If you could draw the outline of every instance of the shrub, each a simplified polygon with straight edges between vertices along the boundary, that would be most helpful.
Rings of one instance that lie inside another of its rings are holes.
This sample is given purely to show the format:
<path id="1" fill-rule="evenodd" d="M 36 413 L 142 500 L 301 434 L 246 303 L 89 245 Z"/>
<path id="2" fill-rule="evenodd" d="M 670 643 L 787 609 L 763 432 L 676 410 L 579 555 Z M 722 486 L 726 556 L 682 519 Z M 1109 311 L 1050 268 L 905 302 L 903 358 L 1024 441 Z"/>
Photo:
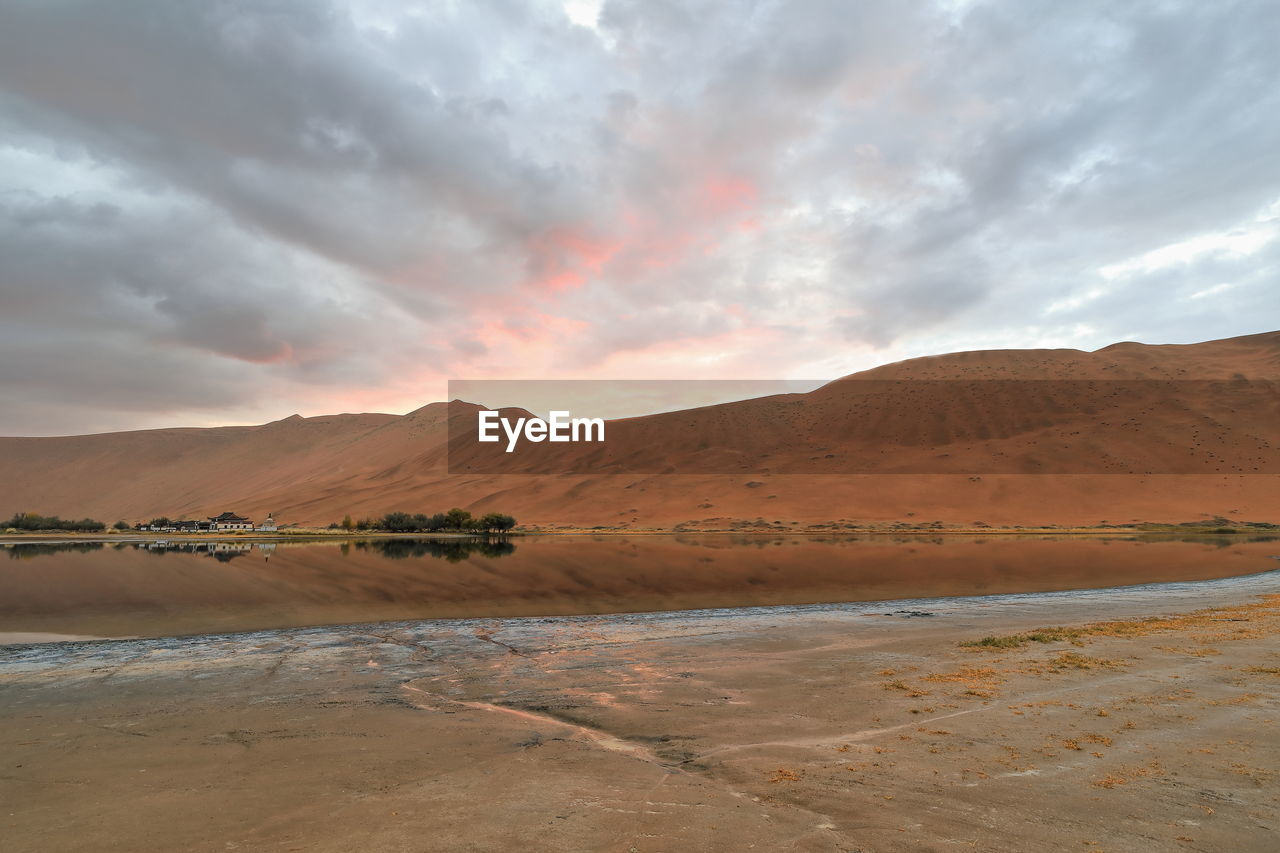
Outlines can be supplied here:
<path id="1" fill-rule="evenodd" d="M 395 511 L 386 514 L 376 521 L 368 519 L 355 523 L 356 530 L 384 530 L 392 532 L 432 532 L 449 531 L 504 532 L 513 528 L 517 524 L 514 516 L 498 513 L 488 513 L 478 518 L 473 518 L 470 512 L 455 507 L 446 513 L 436 513 L 429 516 L 422 513 L 411 514 L 403 511 Z"/>
<path id="2" fill-rule="evenodd" d="M 19 512 L 6 521 L 0 522 L 0 527 L 13 529 L 19 531 L 48 531 L 52 530 L 98 532 L 105 530 L 107 526 L 103 523 L 89 518 L 77 520 L 63 519 L 57 516 L 43 516 L 36 513 L 26 512 Z"/>
<path id="3" fill-rule="evenodd" d="M 412 532 L 417 530 L 413 517 L 404 512 L 394 512 L 384 515 L 381 521 L 381 528 L 393 532 Z"/>

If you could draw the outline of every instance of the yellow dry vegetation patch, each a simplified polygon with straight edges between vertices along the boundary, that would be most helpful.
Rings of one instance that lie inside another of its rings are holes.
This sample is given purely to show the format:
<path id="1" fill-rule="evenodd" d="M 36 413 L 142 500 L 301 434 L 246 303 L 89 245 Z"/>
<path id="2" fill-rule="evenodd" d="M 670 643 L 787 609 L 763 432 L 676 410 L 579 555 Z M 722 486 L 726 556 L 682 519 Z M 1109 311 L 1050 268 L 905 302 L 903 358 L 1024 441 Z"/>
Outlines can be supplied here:
<path id="1" fill-rule="evenodd" d="M 1267 769 L 1254 767 L 1240 762 L 1234 762 L 1229 765 L 1233 772 L 1251 779 L 1259 785 L 1266 785 L 1274 778 L 1275 772 Z"/>
<path id="2" fill-rule="evenodd" d="M 1121 660 L 1099 658 L 1071 652 L 1062 652 L 1050 660 L 1048 664 L 1050 671 L 1058 671 L 1069 669 L 1118 668 L 1125 665 L 1125 661 Z"/>
<path id="3" fill-rule="evenodd" d="M 901 680 L 888 681 L 881 684 L 882 688 L 888 690 L 899 690 L 904 692 L 910 697 L 921 697 L 930 695 L 929 692 L 912 686 Z"/>
<path id="4" fill-rule="evenodd" d="M 1163 651 L 1175 654 L 1182 654 L 1195 657 L 1205 657 L 1221 655 L 1221 651 L 1215 648 L 1210 647 L 1194 648 L 1187 648 L 1168 646 L 1155 646 L 1154 648 L 1159 651 Z"/>
<path id="5" fill-rule="evenodd" d="M 923 680 L 935 683 L 947 683 L 958 684 L 970 690 L 991 691 L 998 687 L 1006 678 L 993 667 L 964 665 L 954 672 L 925 675 Z"/>
<path id="6" fill-rule="evenodd" d="M 1219 642 L 1242 639 L 1256 639 L 1275 633 L 1275 620 L 1280 614 L 1280 594 L 1268 594 L 1251 603 L 1228 608 L 1209 608 L 1178 615 L 1098 622 L 1076 627 L 1046 627 L 1023 633 L 1003 636 L 990 636 L 960 643 L 965 648 L 996 650 L 1021 648 L 1033 643 L 1069 642 L 1081 646 L 1090 639 L 1098 637 L 1128 638 L 1141 637 L 1163 632 L 1198 632 L 1194 638 L 1197 642 Z"/>
<path id="7" fill-rule="evenodd" d="M 1112 773 L 1108 773 L 1103 777 L 1092 782 L 1094 786 L 1104 788 L 1112 788 L 1126 784 L 1134 779 L 1158 777 L 1165 775 L 1165 770 L 1159 761 L 1153 761 L 1146 765 L 1123 767 Z"/>
<path id="8" fill-rule="evenodd" d="M 1249 666 L 1244 668 L 1245 672 L 1261 674 L 1267 674 L 1280 676 L 1280 667 Z"/>

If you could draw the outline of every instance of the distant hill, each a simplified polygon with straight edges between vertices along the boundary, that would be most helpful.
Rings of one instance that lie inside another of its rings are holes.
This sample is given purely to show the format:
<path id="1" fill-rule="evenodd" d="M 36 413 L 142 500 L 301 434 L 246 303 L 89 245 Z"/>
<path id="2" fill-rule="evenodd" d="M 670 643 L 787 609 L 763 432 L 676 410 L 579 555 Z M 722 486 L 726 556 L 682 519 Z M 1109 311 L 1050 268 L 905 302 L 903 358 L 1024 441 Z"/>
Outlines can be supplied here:
<path id="1" fill-rule="evenodd" d="M 1191 345 L 1116 344 L 1091 353 L 1074 350 L 1008 350 L 967 352 L 908 360 L 845 377 L 807 394 L 782 395 L 609 422 L 606 445 L 535 445 L 532 453 L 504 456 L 495 445 L 454 448 L 453 475 L 446 469 L 450 404 L 434 403 L 406 415 L 352 414 L 287 419 L 255 427 L 154 430 L 54 438 L 0 438 L 0 516 L 18 510 L 106 520 L 209 515 L 228 509 L 258 517 L 272 511 L 282 523 L 318 524 L 398 509 L 429 511 L 453 506 L 510 512 L 526 523 L 592 527 L 741 527 L 763 521 L 797 527 L 829 522 L 918 522 L 1069 525 L 1133 521 L 1280 520 L 1280 331 Z M 453 417 L 479 408 L 455 402 Z"/>

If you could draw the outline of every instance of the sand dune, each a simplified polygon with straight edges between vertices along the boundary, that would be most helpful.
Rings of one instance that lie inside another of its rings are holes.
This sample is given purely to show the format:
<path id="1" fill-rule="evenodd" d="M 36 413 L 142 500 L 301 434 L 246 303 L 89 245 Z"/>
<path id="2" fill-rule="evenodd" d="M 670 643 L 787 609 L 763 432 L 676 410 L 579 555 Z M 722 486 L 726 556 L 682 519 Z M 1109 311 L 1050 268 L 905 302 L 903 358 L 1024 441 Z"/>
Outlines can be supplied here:
<path id="1" fill-rule="evenodd" d="M 511 512 L 528 524 L 633 527 L 848 524 L 887 521 L 1037 525 L 1201 520 L 1217 516 L 1240 520 L 1280 521 L 1280 331 L 1192 345 L 1156 346 L 1122 342 L 1094 352 L 1047 350 L 969 352 L 909 360 L 845 377 L 807 394 L 784 395 L 610 422 L 606 445 L 533 445 L 531 452 L 505 455 L 494 445 L 448 446 L 449 417 L 472 416 L 475 406 L 434 403 L 406 415 L 353 414 L 287 419 L 255 427 L 156 430 L 73 437 L 0 439 L 0 512 L 22 510 L 129 521 L 159 515 L 197 517 L 227 509 L 308 525 L 399 509 L 426 511 L 453 506 Z"/>

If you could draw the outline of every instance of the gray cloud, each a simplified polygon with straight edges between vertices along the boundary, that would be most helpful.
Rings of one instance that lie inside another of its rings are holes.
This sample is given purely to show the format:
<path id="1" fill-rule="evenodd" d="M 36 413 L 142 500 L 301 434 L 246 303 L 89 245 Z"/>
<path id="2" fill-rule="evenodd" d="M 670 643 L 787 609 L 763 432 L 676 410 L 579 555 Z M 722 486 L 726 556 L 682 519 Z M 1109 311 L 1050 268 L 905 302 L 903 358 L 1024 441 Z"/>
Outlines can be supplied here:
<path id="1" fill-rule="evenodd" d="M 713 375 L 804 375 L 944 349 L 997 345 L 1100 346 L 1119 338 L 1181 342 L 1275 328 L 1280 311 L 1280 60 L 1272 44 L 1280 9 L 1268 2 L 1151 4 L 804 2 L 603 2 L 595 28 L 575 24 L 554 0 L 457 4 L 283 0 L 272 4 L 0 1 L 0 400 L 0 433 L 72 432 L 193 420 L 252 419 L 345 407 L 406 408 L 444 394 L 444 376 L 688 372 L 692 363 Z"/>

